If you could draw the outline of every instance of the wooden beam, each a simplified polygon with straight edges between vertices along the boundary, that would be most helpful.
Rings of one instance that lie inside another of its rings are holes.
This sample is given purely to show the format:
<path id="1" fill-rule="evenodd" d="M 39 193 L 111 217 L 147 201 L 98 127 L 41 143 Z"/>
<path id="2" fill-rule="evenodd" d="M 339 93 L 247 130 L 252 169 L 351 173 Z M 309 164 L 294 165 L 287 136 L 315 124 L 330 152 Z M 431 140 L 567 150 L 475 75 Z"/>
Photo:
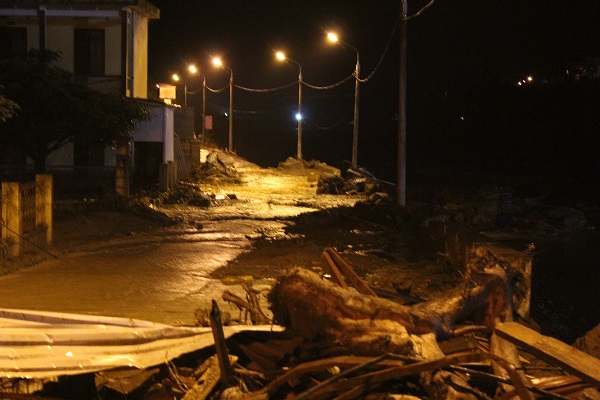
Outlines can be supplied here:
<path id="1" fill-rule="evenodd" d="M 343 276 L 336 265 L 336 264 L 327 251 L 328 247 L 323 251 L 322 256 L 323 262 L 325 266 L 331 274 L 333 279 L 340 287 L 345 288 L 349 288 Z"/>
<path id="2" fill-rule="evenodd" d="M 498 324 L 495 329 L 495 333 L 499 336 L 519 346 L 525 351 L 535 356 L 548 363 L 559 366 L 569 372 L 585 381 L 590 383 L 596 386 L 600 384 L 600 360 L 565 343 L 551 337 L 545 336 L 533 330 L 514 322 L 507 322 L 502 324 Z"/>
<path id="3" fill-rule="evenodd" d="M 331 247 L 327 247 L 325 250 L 331 257 L 335 263 L 340 269 L 344 274 L 345 276 L 359 293 L 372 296 L 377 297 L 377 295 L 364 280 L 360 277 L 349 263 L 338 253 Z"/>

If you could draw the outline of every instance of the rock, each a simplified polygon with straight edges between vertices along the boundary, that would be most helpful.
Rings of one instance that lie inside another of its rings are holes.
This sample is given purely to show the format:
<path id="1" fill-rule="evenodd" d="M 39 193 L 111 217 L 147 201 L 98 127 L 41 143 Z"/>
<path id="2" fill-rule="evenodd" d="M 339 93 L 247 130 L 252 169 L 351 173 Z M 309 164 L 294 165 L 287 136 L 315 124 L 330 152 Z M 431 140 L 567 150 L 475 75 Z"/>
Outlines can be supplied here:
<path id="1" fill-rule="evenodd" d="M 597 358 L 600 358 L 600 324 L 599 324 L 588 332 L 582 337 L 576 340 L 573 346 L 580 350 L 585 352 Z"/>
<path id="2" fill-rule="evenodd" d="M 223 153 L 218 153 L 218 160 L 224 165 L 230 167 L 234 166 L 234 161 L 233 157 Z"/>
<path id="3" fill-rule="evenodd" d="M 338 194 L 343 193 L 343 189 L 345 184 L 344 180 L 339 176 L 334 174 L 326 173 L 322 173 L 318 181 L 317 194 Z"/>
<path id="4" fill-rule="evenodd" d="M 582 230 L 587 225 L 587 221 L 583 213 L 576 209 L 568 207 L 559 207 L 548 211 L 548 215 L 552 220 L 553 224 L 556 228 L 565 232 L 574 232 Z"/>
<path id="5" fill-rule="evenodd" d="M 285 169 L 304 169 L 305 165 L 303 161 L 292 157 L 290 157 L 283 162 L 278 163 L 278 168 Z"/>

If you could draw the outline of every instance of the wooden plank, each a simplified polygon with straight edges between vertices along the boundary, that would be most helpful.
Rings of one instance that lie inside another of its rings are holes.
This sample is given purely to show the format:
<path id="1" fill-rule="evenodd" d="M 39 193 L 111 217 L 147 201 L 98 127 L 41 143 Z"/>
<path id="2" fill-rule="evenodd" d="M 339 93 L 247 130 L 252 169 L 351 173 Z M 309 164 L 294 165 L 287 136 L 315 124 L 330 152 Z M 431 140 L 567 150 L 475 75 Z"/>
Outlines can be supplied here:
<path id="1" fill-rule="evenodd" d="M 212 308 L 210 314 L 210 323 L 212 330 L 218 363 L 220 368 L 220 374 L 221 380 L 226 387 L 232 387 L 235 383 L 233 376 L 233 370 L 230 363 L 229 352 L 223 330 L 220 310 L 214 298 L 212 301 Z"/>
<path id="2" fill-rule="evenodd" d="M 377 297 L 377 295 L 369 286 L 355 271 L 349 263 L 338 253 L 332 248 L 328 247 L 325 250 L 331 257 L 336 264 L 344 274 L 347 279 L 349 280 L 359 293 L 372 296 Z"/>
<path id="3" fill-rule="evenodd" d="M 327 250 L 329 248 L 325 248 L 322 254 L 322 256 L 324 263 L 327 268 L 331 273 L 333 278 L 338 285 L 343 288 L 349 288 L 343 276 L 336 265 L 336 264 L 329 254 Z"/>
<path id="4" fill-rule="evenodd" d="M 495 333 L 499 336 L 519 346 L 525 351 L 548 363 L 559 366 L 569 372 L 594 385 L 600 385 L 600 360 L 556 339 L 541 334 L 520 324 L 513 322 L 507 322 L 502 324 L 498 324 L 495 329 Z"/>

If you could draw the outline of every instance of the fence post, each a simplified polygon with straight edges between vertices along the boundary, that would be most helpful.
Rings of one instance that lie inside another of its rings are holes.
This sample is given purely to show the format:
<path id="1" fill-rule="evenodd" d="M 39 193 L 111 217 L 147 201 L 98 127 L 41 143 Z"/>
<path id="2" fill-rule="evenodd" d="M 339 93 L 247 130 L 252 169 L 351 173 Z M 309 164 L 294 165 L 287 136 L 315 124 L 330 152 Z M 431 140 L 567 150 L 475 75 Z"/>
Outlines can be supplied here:
<path id="1" fill-rule="evenodd" d="M 20 184 L 17 182 L 2 182 L 2 237 L 6 240 L 7 246 L 7 254 L 9 258 L 16 257 L 21 254 L 21 239 L 22 235 L 21 210 Z"/>
<path id="2" fill-rule="evenodd" d="M 36 175 L 36 226 L 45 225 L 45 240 L 47 245 L 51 245 L 53 238 L 53 179 L 52 175 Z"/>

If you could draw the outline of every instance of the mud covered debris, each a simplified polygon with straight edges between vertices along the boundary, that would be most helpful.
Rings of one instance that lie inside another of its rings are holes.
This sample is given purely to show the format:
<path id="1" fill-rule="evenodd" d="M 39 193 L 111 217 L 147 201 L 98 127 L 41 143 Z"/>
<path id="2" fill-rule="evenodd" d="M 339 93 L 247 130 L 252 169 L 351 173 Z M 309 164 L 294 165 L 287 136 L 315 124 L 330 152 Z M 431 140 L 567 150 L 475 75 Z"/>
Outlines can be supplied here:
<path id="1" fill-rule="evenodd" d="M 218 183 L 239 184 L 241 181 L 239 172 L 234 168 L 232 157 L 220 152 L 211 152 L 207 157 L 205 162 L 201 164 L 191 172 L 191 180 L 196 182 L 209 183 L 213 184 Z"/>

